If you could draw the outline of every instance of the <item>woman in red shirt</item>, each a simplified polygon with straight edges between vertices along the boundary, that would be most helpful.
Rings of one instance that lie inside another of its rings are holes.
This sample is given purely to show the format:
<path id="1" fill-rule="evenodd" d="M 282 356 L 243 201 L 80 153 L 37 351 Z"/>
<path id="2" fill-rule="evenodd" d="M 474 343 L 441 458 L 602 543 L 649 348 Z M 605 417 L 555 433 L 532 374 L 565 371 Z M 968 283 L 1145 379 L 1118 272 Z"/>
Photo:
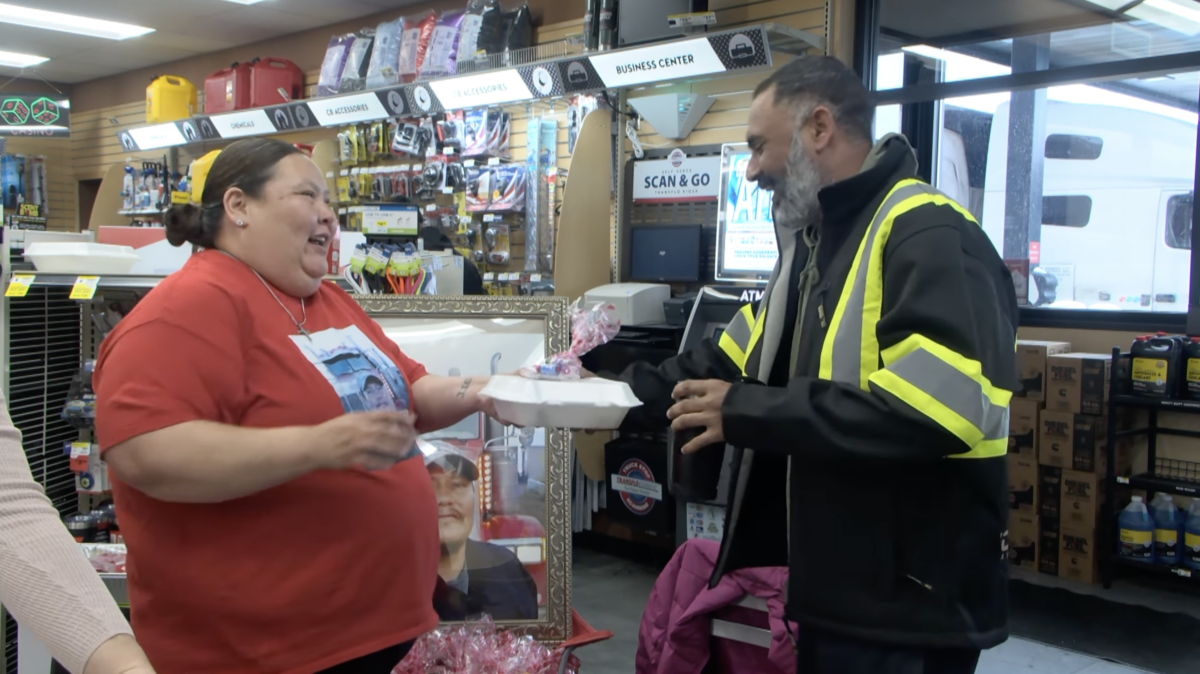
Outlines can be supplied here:
<path id="1" fill-rule="evenodd" d="M 406 357 L 348 294 L 323 280 L 338 225 L 321 170 L 293 146 L 266 138 L 231 144 L 212 165 L 200 206 L 174 206 L 165 221 L 172 245 L 193 244 L 203 249 L 141 301 L 102 343 L 94 380 L 98 397 L 97 434 L 112 475 L 116 505 L 129 552 L 128 583 L 135 632 L 159 674 L 310 674 L 316 672 L 388 673 L 402 658 L 413 640 L 439 622 L 432 606 L 439 556 L 437 502 L 415 443 L 418 433 L 443 428 L 477 412 L 494 413 L 480 392 L 486 378 L 435 377 Z"/>

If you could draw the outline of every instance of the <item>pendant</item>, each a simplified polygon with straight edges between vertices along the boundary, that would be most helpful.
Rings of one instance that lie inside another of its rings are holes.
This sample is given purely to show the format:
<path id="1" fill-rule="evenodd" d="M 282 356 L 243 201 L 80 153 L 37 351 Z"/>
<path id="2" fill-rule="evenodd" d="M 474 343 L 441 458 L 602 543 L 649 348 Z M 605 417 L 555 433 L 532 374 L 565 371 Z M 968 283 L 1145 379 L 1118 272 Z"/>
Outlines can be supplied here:
<path id="1" fill-rule="evenodd" d="M 312 342 L 312 337 L 310 333 L 302 326 L 298 326 L 298 334 L 304 336 Z"/>

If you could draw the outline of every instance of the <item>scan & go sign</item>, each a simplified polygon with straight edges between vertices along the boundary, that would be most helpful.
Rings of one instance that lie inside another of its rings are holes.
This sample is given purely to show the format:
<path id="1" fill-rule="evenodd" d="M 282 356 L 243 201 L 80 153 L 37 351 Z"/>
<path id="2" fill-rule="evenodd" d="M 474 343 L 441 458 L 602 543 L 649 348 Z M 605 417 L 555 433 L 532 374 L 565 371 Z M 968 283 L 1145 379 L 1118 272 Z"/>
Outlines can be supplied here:
<path id="1" fill-rule="evenodd" d="M 721 156 L 701 157 L 687 157 L 682 150 L 675 149 L 668 159 L 639 161 L 634 163 L 634 183 L 633 202 L 669 202 L 712 201 L 718 199 L 721 163 Z"/>

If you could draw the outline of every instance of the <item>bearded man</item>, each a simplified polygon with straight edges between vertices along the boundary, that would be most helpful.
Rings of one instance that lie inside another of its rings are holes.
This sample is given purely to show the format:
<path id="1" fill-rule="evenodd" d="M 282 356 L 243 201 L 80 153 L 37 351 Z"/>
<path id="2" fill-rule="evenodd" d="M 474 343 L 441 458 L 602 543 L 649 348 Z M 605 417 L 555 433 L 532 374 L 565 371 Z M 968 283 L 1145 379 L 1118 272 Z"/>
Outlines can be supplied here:
<path id="1" fill-rule="evenodd" d="M 1007 529 L 1006 460 L 1009 400 L 1018 383 L 1014 352 L 1018 315 L 1012 276 L 969 211 L 916 178 L 917 163 L 907 139 L 893 134 L 872 142 L 873 107 L 859 77 L 833 57 L 805 57 L 792 61 L 761 83 L 754 94 L 746 136 L 753 155 L 746 176 L 774 192 L 776 229 L 780 255 L 757 314 L 746 306 L 720 337 L 655 367 L 637 363 L 620 375 L 646 404 L 628 416 L 625 429 L 671 423 L 676 432 L 700 432 L 682 452 L 734 450 L 725 533 L 711 585 L 735 568 L 788 566 L 787 613 L 801 627 L 797 635 L 798 671 L 807 674 L 957 674 L 974 672 L 981 651 L 1007 639 Z"/>

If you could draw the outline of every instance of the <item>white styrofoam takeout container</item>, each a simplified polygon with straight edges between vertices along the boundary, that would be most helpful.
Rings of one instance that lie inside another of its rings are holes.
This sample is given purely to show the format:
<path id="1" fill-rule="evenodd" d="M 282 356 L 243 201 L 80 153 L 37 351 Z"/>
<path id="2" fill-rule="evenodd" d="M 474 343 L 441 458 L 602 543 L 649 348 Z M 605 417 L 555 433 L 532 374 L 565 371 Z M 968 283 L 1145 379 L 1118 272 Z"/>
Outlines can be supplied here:
<path id="1" fill-rule="evenodd" d="M 619 427 L 629 410 L 642 404 L 626 383 L 595 378 L 576 380 L 538 380 L 508 375 L 491 377 L 481 394 L 494 400 L 497 414 L 507 422 L 525 427 L 603 430 L 614 430 Z"/>
<path id="2" fill-rule="evenodd" d="M 38 272 L 49 273 L 106 275 L 118 275 L 128 273 L 135 263 L 141 259 L 132 247 L 84 242 L 36 242 L 29 245 L 24 252 L 26 260 L 31 261 Z"/>

